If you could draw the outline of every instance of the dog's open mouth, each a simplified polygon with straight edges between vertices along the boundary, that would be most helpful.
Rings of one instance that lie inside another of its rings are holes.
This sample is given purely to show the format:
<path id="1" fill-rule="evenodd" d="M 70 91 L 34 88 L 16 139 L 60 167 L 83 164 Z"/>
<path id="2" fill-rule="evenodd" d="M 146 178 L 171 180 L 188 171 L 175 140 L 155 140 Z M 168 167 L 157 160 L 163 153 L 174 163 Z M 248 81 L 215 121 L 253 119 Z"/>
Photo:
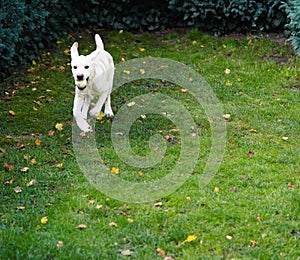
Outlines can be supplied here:
<path id="1" fill-rule="evenodd" d="M 87 83 L 88 83 L 89 77 L 87 77 L 86 79 L 86 83 L 84 80 L 77 80 L 77 84 L 76 85 L 78 89 L 82 91 L 83 90 L 87 87 Z M 84 84 L 85 82 L 86 84 Z"/>

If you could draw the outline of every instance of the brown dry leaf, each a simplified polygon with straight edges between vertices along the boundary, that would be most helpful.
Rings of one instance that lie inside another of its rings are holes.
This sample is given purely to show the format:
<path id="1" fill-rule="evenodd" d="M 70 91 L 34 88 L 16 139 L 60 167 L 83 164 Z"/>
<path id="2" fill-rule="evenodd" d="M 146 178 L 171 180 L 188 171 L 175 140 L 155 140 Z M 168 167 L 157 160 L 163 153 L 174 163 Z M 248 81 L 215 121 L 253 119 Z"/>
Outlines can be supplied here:
<path id="1" fill-rule="evenodd" d="M 231 115 L 232 114 L 225 114 L 224 113 L 223 118 L 226 120 L 230 119 Z"/>
<path id="2" fill-rule="evenodd" d="M 256 218 L 257 222 L 261 222 L 261 218 L 259 214 Z"/>
<path id="3" fill-rule="evenodd" d="M 250 151 L 249 151 L 247 155 L 247 156 L 251 158 L 252 157 L 254 156 L 254 152 Z"/>
<path id="4" fill-rule="evenodd" d="M 55 132 L 54 130 L 49 130 L 48 132 L 48 136 L 54 136 Z"/>
<path id="5" fill-rule="evenodd" d="M 25 148 L 25 145 L 21 143 L 17 143 L 17 147 L 18 149 L 22 149 Z"/>
<path id="6" fill-rule="evenodd" d="M 118 224 L 112 221 L 112 222 L 109 223 L 109 226 L 112 227 L 118 227 Z"/>
<path id="7" fill-rule="evenodd" d="M 29 167 L 24 167 L 20 170 L 23 172 L 28 172 L 29 171 Z"/>
<path id="8" fill-rule="evenodd" d="M 261 234 L 262 238 L 264 238 L 268 235 L 265 233 L 263 233 Z"/>
<path id="9" fill-rule="evenodd" d="M 15 116 L 15 112 L 13 110 L 9 110 L 9 115 L 11 116 Z"/>
<path id="10" fill-rule="evenodd" d="M 257 244 L 258 243 L 254 240 L 250 240 L 250 243 L 252 247 L 255 247 Z"/>
<path id="11" fill-rule="evenodd" d="M 42 102 L 40 101 L 34 101 L 33 103 L 39 106 L 42 106 Z"/>
<path id="12" fill-rule="evenodd" d="M 6 162 L 4 164 L 4 168 L 9 171 L 12 171 L 14 169 L 14 165 Z"/>
<path id="13" fill-rule="evenodd" d="M 156 251 L 157 253 L 164 257 L 166 256 L 166 252 L 162 249 L 161 248 L 157 248 Z"/>
<path id="14" fill-rule="evenodd" d="M 253 129 L 250 129 L 249 132 L 252 133 L 257 133 L 257 130 Z"/>
<path id="15" fill-rule="evenodd" d="M 93 205 L 95 201 L 96 200 L 88 200 L 88 204 Z"/>
<path id="16" fill-rule="evenodd" d="M 27 183 L 26 186 L 29 187 L 34 185 L 36 181 L 37 180 L 33 179 Z"/>
<path id="17" fill-rule="evenodd" d="M 26 160 L 28 160 L 30 156 L 30 155 L 31 154 L 28 153 L 24 154 L 23 158 Z"/>
<path id="18" fill-rule="evenodd" d="M 36 158 L 32 158 L 34 159 L 31 159 L 30 163 L 31 161 L 31 164 L 36 164 L 37 163 Z"/>
<path id="19" fill-rule="evenodd" d="M 59 240 L 61 241 L 58 241 L 56 246 L 58 247 L 56 248 L 60 248 L 63 247 L 63 241 Z"/>
<path id="20" fill-rule="evenodd" d="M 123 256 L 130 256 L 135 253 L 133 252 L 135 251 L 128 249 L 124 249 L 126 250 L 122 250 L 121 253 Z"/>
<path id="21" fill-rule="evenodd" d="M 162 207 L 163 205 L 163 203 L 162 202 L 158 202 L 153 205 L 156 207 Z"/>
<path id="22" fill-rule="evenodd" d="M 85 224 L 80 224 L 75 228 L 82 229 L 86 229 L 87 227 L 87 225 Z"/>
<path id="23" fill-rule="evenodd" d="M 15 178 L 13 176 L 13 178 L 4 182 L 4 184 L 12 184 L 14 182 Z"/>
<path id="24" fill-rule="evenodd" d="M 288 186 L 290 189 L 294 189 L 294 187 L 293 183 L 289 182 L 288 181 Z"/>
<path id="25" fill-rule="evenodd" d="M 13 189 L 15 193 L 19 193 L 23 191 L 22 190 L 21 187 L 18 186 Z"/>

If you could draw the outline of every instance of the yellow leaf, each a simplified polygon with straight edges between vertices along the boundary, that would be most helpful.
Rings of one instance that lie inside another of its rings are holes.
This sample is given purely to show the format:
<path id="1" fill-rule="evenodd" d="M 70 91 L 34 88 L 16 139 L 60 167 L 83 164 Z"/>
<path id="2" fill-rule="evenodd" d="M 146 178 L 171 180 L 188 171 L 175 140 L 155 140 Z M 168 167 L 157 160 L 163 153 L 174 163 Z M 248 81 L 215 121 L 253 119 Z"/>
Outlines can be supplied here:
<path id="1" fill-rule="evenodd" d="M 115 167 L 112 167 L 111 172 L 113 174 L 117 174 L 115 175 L 119 174 L 119 169 Z"/>
<path id="2" fill-rule="evenodd" d="M 40 146 L 42 141 L 38 139 L 36 141 L 35 139 L 35 144 L 38 146 Z"/>
<path id="3" fill-rule="evenodd" d="M 101 111 L 97 118 L 97 120 L 102 120 L 105 114 Z"/>
<path id="4" fill-rule="evenodd" d="M 214 193 L 219 193 L 219 188 L 217 187 L 214 188 Z"/>
<path id="5" fill-rule="evenodd" d="M 185 241 L 186 242 L 191 242 L 197 239 L 197 236 L 195 235 L 189 235 Z"/>
<path id="6" fill-rule="evenodd" d="M 41 220 L 41 224 L 46 224 L 48 221 L 48 217 L 46 216 L 44 217 L 42 217 Z"/>
<path id="7" fill-rule="evenodd" d="M 227 86 L 232 86 L 232 82 L 228 81 L 224 84 Z"/>
<path id="8" fill-rule="evenodd" d="M 119 30 L 119 34 L 122 34 L 123 32 L 123 30 Z"/>
<path id="9" fill-rule="evenodd" d="M 228 120 L 231 116 L 231 114 L 224 114 L 223 117 L 224 119 Z"/>
<path id="10" fill-rule="evenodd" d="M 63 124 L 61 123 L 57 123 L 55 126 L 55 128 L 59 131 L 61 131 L 63 128 Z"/>
<path id="11" fill-rule="evenodd" d="M 24 210 L 26 208 L 23 206 L 17 206 L 17 208 L 15 209 L 20 210 Z"/>
<path id="12" fill-rule="evenodd" d="M 127 220 L 130 224 L 131 223 L 134 221 L 132 218 L 128 218 Z"/>
<path id="13" fill-rule="evenodd" d="M 139 50 L 142 52 L 143 52 L 147 49 L 144 48 L 141 48 L 140 46 Z"/>

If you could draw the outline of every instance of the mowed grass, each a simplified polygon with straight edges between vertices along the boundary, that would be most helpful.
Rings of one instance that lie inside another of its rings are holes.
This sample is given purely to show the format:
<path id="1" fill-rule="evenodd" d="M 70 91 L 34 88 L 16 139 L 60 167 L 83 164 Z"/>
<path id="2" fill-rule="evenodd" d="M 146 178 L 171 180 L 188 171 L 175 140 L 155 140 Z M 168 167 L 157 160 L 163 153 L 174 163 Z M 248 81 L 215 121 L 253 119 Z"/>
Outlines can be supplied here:
<path id="1" fill-rule="evenodd" d="M 72 110 L 74 91 L 73 81 L 69 66 L 68 49 L 71 43 L 71 39 L 62 39 L 55 50 L 46 53 L 30 67 L 17 72 L 1 84 L 2 95 L 1 100 L 0 183 L 0 259 L 163 259 L 167 256 L 177 259 L 300 259 L 300 169 L 299 165 L 300 155 L 299 141 L 300 127 L 300 60 L 293 53 L 289 47 L 264 37 L 246 36 L 236 39 L 228 37 L 213 37 L 192 29 L 184 35 L 173 32 L 164 35 L 109 32 L 104 35 L 106 49 L 111 53 L 116 63 L 140 57 L 160 57 L 182 62 L 195 70 L 207 80 L 223 107 L 224 114 L 230 114 L 230 118 L 226 119 L 227 136 L 226 149 L 220 169 L 208 185 L 199 187 L 199 181 L 210 151 L 211 139 L 210 123 L 202 107 L 180 86 L 157 80 L 146 80 L 136 81 L 114 91 L 112 95 L 112 106 L 115 113 L 135 97 L 144 94 L 162 93 L 178 101 L 186 107 L 196 123 L 200 149 L 199 161 L 189 179 L 175 192 L 156 201 L 143 204 L 130 203 L 116 200 L 98 190 L 87 180 L 77 164 L 72 143 Z M 179 158 L 181 137 L 176 125 L 163 114 L 147 114 L 136 120 L 131 127 L 130 135 L 131 147 L 137 155 L 146 156 L 150 153 L 149 140 L 152 135 L 159 134 L 168 141 L 165 158 L 154 167 L 143 169 L 127 165 L 117 155 L 112 144 L 111 135 L 112 119 L 104 118 L 96 123 L 96 137 L 99 154 L 108 168 L 117 167 L 119 171 L 118 178 L 135 183 L 147 183 L 158 180 L 168 174 Z M 79 39 L 80 53 L 88 53 L 95 48 L 91 35 L 83 35 Z M 55 127 L 57 123 L 63 123 L 63 129 L 59 131 Z"/>

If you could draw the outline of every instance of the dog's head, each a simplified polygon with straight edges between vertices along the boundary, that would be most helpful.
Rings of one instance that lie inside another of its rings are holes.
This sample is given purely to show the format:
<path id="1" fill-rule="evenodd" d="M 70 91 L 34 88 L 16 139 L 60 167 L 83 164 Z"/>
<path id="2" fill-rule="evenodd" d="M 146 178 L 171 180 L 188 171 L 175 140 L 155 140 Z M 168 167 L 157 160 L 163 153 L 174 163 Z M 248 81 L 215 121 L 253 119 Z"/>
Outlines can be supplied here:
<path id="1" fill-rule="evenodd" d="M 94 51 L 90 54 L 86 56 L 82 55 L 79 55 L 78 50 L 78 43 L 76 42 L 72 45 L 71 50 L 71 62 L 72 72 L 75 82 L 76 87 L 80 90 L 84 90 L 87 86 L 89 79 L 90 76 L 93 71 L 93 61 L 104 48 L 102 41 L 99 35 L 97 33 L 95 36 L 96 46 L 97 46 L 95 51 Z"/>

